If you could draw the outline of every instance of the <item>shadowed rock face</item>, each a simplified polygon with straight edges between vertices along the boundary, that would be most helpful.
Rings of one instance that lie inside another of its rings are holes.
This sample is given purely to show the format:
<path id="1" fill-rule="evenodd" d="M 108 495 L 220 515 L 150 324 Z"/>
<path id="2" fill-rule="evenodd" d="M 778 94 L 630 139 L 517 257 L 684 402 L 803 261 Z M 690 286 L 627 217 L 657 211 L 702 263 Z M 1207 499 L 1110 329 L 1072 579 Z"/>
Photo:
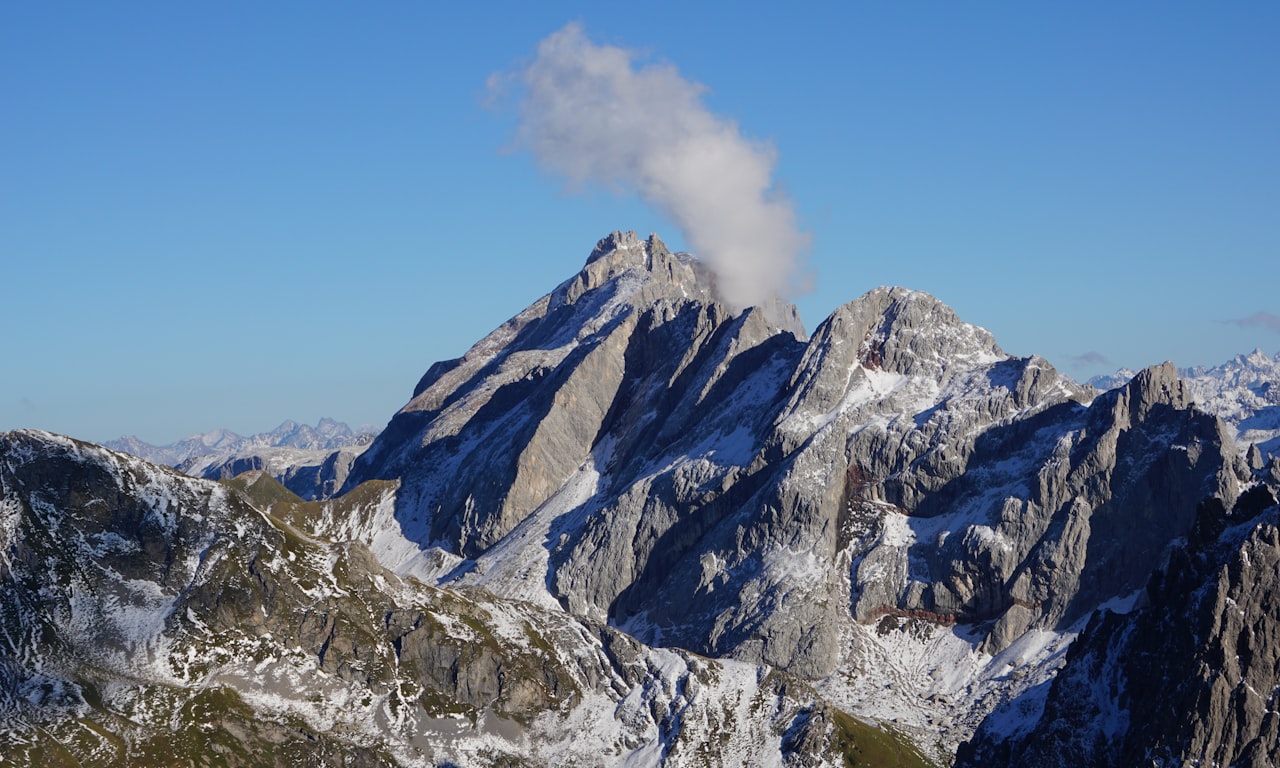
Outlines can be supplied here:
<path id="1" fill-rule="evenodd" d="M 1141 372 L 1127 386 L 1100 397 L 1088 409 L 1069 403 L 990 428 L 971 444 L 965 470 L 922 501 L 915 514 L 942 520 L 972 510 L 968 528 L 940 527 L 948 533 L 944 541 L 917 541 L 907 552 L 927 568 L 928 581 L 908 588 L 906 602 L 900 594 L 897 608 L 953 617 L 958 622 L 995 619 L 985 647 L 997 652 L 1031 627 L 1067 627 L 1104 601 L 1139 590 L 1169 543 L 1189 530 L 1197 501 L 1209 495 L 1234 496 L 1236 469 L 1229 439 L 1216 419 L 1189 410 L 1182 388 L 1170 364 Z M 858 606 L 867 617 L 877 605 L 864 593 Z M 1001 477 L 1000 465 L 1011 462 L 1020 473 Z M 882 603 L 890 598 L 881 591 L 877 598 Z"/>
<path id="2" fill-rule="evenodd" d="M 1100 603 L 1138 589 L 1168 543 L 1187 531 L 1197 501 L 1210 493 L 1233 498 L 1238 463 L 1215 419 L 1194 413 L 1171 366 L 1156 367 L 1086 406 L 1093 393 L 1063 378 L 1043 359 L 1006 356 L 986 330 L 965 323 L 935 297 L 901 288 L 879 288 L 835 311 L 806 342 L 792 311 L 729 311 L 697 263 L 625 232 L 600 241 L 581 272 L 477 344 L 461 359 L 432 366 L 409 402 L 353 468 L 348 486 L 370 478 L 399 479 L 396 517 L 404 534 L 424 548 L 478 561 L 522 550 L 551 598 L 573 613 L 627 627 L 643 639 L 769 664 L 814 678 L 831 674 L 841 654 L 841 627 L 891 614 L 982 626 L 983 649 L 996 652 L 1029 630 L 1068 627 Z M 475 577 L 466 565 L 447 578 Z"/>
<path id="3" fill-rule="evenodd" d="M 1228 516 L 1222 503 L 1214 498 L 1201 505 L 1189 542 L 1172 552 L 1166 564 L 1150 578 L 1144 607 L 1125 616 L 1101 611 L 1073 645 L 1066 665 L 1049 687 L 1040 717 L 1010 726 L 1008 710 L 994 712 L 972 741 L 961 748 L 957 766 L 1041 765 L 1046 766 L 1193 765 L 1271 766 L 1280 750 L 1280 719 L 1276 683 L 1280 676 L 1280 603 L 1276 598 L 1280 576 L 1280 514 L 1272 491 L 1260 485 L 1244 496 Z"/>

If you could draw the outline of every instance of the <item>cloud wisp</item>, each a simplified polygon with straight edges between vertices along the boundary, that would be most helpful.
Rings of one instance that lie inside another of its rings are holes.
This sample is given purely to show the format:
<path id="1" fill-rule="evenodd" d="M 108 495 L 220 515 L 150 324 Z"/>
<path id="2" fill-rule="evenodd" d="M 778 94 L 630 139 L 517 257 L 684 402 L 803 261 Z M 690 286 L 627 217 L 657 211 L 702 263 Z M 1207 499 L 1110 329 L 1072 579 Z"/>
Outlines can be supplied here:
<path id="1" fill-rule="evenodd" d="M 689 246 L 715 274 L 722 300 L 739 309 L 802 291 L 801 263 L 811 237 L 800 230 L 792 203 L 776 189 L 771 178 L 776 154 L 770 145 L 743 138 L 735 123 L 710 112 L 701 101 L 705 88 L 683 78 L 673 65 L 657 63 L 637 64 L 634 51 L 590 42 L 579 23 L 570 23 L 540 42 L 535 58 L 516 71 L 490 78 L 491 95 L 515 84 L 520 100 L 516 145 L 532 152 L 541 167 L 564 177 L 573 189 L 595 182 L 617 192 L 634 192 L 680 228 Z"/>
<path id="2" fill-rule="evenodd" d="M 1268 312 L 1258 311 L 1248 317 L 1226 321 L 1230 324 L 1245 328 L 1260 328 L 1275 333 L 1280 334 L 1280 316 Z"/>
<path id="3" fill-rule="evenodd" d="M 1111 365 L 1111 360 L 1101 353 L 1095 350 L 1091 350 L 1071 357 L 1070 362 L 1073 367 L 1077 369 L 1103 365 Z"/>

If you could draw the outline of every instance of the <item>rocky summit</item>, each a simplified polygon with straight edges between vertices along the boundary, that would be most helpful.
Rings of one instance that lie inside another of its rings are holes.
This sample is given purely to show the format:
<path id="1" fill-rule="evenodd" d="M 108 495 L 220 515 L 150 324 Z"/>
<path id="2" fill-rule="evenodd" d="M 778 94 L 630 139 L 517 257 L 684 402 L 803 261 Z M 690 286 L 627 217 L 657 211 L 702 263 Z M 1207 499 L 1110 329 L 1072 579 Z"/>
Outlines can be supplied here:
<path id="1" fill-rule="evenodd" d="M 198 765 L 628 765 L 1266 765 L 1278 748 L 1275 714 L 1275 460 L 1201 406 L 1172 363 L 1145 369 L 1105 392 L 1077 385 L 1041 358 L 1012 356 L 933 296 L 900 288 L 879 288 L 837 309 L 809 337 L 787 303 L 736 311 L 719 300 L 713 276 L 688 254 L 671 253 L 657 237 L 616 232 L 598 242 L 580 271 L 457 358 L 430 366 L 407 403 L 337 481 L 299 498 L 262 467 L 216 484 L 43 432 L 12 432 L 0 441 L 0 527 L 6 644 L 0 647 L 0 717 L 18 760 L 56 752 L 66 765 L 169 764 L 178 754 Z"/>

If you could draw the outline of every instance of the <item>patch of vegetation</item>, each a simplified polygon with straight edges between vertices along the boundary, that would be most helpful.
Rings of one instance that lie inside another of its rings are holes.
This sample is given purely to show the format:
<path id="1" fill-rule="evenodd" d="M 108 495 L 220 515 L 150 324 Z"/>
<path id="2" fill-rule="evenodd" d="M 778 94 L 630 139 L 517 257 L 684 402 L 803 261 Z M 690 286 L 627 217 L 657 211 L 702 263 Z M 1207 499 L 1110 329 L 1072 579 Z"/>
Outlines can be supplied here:
<path id="1" fill-rule="evenodd" d="M 226 485 L 238 491 L 248 499 L 254 506 L 265 510 L 278 504 L 289 505 L 305 503 L 302 498 L 293 493 L 267 472 L 259 470 L 252 470 L 222 481 Z"/>
<path id="2" fill-rule="evenodd" d="M 364 524 L 388 492 L 398 486 L 396 481 L 374 480 L 367 481 L 339 497 L 320 501 L 305 501 L 263 470 L 253 470 L 220 482 L 236 491 L 254 507 L 312 537 L 326 539 L 332 537 L 332 532 L 326 530 L 326 520 L 354 520 Z"/>
<path id="3" fill-rule="evenodd" d="M 342 517 L 362 508 L 368 507 L 380 501 L 388 491 L 398 486 L 398 481 L 380 480 L 368 480 L 340 496 L 333 498 L 328 503 L 333 505 L 337 517 Z"/>
<path id="4" fill-rule="evenodd" d="M 887 728 L 870 725 L 840 711 L 834 711 L 834 729 L 832 735 L 832 749 L 843 756 L 846 768 L 936 768 L 935 764 L 928 759 L 901 734 Z"/>
<path id="5" fill-rule="evenodd" d="M 164 725 L 148 726 L 103 709 L 95 709 L 90 717 L 60 719 L 21 728 L 19 736 L 0 753 L 0 764 L 29 768 L 117 768 L 297 768 L 301 766 L 360 768 L 390 768 L 397 763 L 378 750 L 350 745 L 331 734 L 315 732 L 299 721 L 267 719 L 252 709 L 230 688 L 214 688 L 202 691 L 175 706 L 175 711 Z M 166 687 L 149 692 L 157 706 L 181 693 Z"/>

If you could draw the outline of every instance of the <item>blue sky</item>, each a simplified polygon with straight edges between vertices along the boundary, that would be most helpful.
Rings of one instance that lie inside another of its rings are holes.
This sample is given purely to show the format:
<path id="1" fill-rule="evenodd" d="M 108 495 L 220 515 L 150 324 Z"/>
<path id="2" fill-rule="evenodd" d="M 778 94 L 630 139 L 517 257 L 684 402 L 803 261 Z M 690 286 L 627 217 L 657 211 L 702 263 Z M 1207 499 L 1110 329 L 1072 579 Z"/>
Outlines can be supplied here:
<path id="1" fill-rule="evenodd" d="M 1215 364 L 1257 347 L 1280 350 L 1280 214 L 1280 6 L 1273 3 L 975 4 L 910 3 L 753 4 L 133 3 L 3 3 L 0 22 L 0 430 L 30 425 L 96 441 L 131 433 L 158 444 L 219 426 L 250 434 L 290 419 L 384 424 L 433 360 L 452 357 L 577 270 L 598 238 L 617 228 L 657 233 L 675 249 L 687 245 L 675 225 L 641 200 L 595 187 L 573 192 L 513 144 L 517 117 L 510 104 L 488 105 L 487 80 L 529 62 L 541 40 L 576 20 L 594 43 L 631 48 L 706 87 L 704 106 L 777 153 L 772 175 L 811 238 L 812 292 L 796 299 L 810 331 L 836 307 L 881 284 L 931 291 L 1018 355 L 1039 354 L 1075 378 L 1172 359 L 1180 365 Z"/>

